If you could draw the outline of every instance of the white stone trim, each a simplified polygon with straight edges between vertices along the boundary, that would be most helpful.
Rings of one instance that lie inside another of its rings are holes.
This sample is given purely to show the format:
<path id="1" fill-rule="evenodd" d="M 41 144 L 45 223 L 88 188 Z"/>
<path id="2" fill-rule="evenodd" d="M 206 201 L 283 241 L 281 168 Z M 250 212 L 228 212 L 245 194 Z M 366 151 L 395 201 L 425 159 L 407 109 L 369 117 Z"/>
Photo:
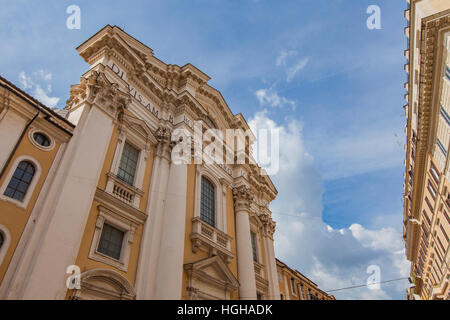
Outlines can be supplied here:
<path id="1" fill-rule="evenodd" d="M 29 202 L 33 193 L 37 183 L 39 180 L 42 170 L 42 169 L 38 161 L 32 157 L 28 155 L 23 155 L 16 158 L 9 171 L 0 189 L 0 200 L 2 200 L 10 202 L 21 208 L 25 209 Z M 35 173 L 29 186 L 23 201 L 19 201 L 15 199 L 5 196 L 4 193 L 12 177 L 20 162 L 25 160 L 30 161 L 35 167 Z"/>
<path id="2" fill-rule="evenodd" d="M 144 174 L 146 169 L 146 165 L 149 153 L 149 149 L 146 143 L 125 126 L 124 126 L 120 132 L 111 168 L 111 173 L 117 177 L 125 143 L 126 142 L 128 143 L 139 151 L 137 162 L 136 170 L 134 177 L 133 185 L 130 185 L 131 189 L 136 189 L 136 192 L 132 191 L 133 197 L 132 203 L 129 203 L 136 208 L 140 208 L 140 203 L 143 193 L 142 193 Z M 111 194 L 114 194 L 113 190 L 116 181 L 112 177 L 108 177 L 107 183 L 105 191 Z M 122 183 L 128 185 L 125 181 Z"/>
<path id="3" fill-rule="evenodd" d="M 117 214 L 102 206 L 98 206 L 99 212 L 96 222 L 94 235 L 89 254 L 89 258 L 115 267 L 123 271 L 127 271 L 131 249 L 135 232 L 137 227 L 137 224 Z M 105 222 L 110 225 L 124 232 L 124 236 L 121 251 L 121 255 L 119 260 L 115 259 L 97 251 L 100 239 Z"/>
<path id="4" fill-rule="evenodd" d="M 70 299 L 75 300 L 83 300 L 85 299 L 92 300 L 92 297 L 103 299 L 108 299 L 131 300 L 135 299 L 136 295 L 135 289 L 129 281 L 117 272 L 109 269 L 94 269 L 83 272 L 80 276 L 81 278 L 81 289 L 75 290 Z M 102 282 L 108 283 L 107 288 L 101 285 Z"/>
<path id="5" fill-rule="evenodd" d="M 56 144 L 55 141 L 49 134 L 42 130 L 38 128 L 34 128 L 28 131 L 28 138 L 33 145 L 39 149 L 43 151 L 49 151 L 53 150 Z M 43 146 L 37 143 L 34 138 L 33 136 L 35 133 L 39 133 L 43 135 L 49 139 L 50 143 L 50 145 L 48 146 Z"/>
<path id="6" fill-rule="evenodd" d="M 3 243 L 0 248 L 0 267 L 7 252 L 11 242 L 11 236 L 9 231 L 5 226 L 0 224 L 0 233 L 2 234 L 3 238 Z"/>

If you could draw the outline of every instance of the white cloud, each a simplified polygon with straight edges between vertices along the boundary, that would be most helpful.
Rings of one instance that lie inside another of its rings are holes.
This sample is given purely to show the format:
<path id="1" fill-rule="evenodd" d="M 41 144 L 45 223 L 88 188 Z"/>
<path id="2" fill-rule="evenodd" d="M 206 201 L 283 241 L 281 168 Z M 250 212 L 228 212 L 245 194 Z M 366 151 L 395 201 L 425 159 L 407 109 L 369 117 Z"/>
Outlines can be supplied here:
<path id="1" fill-rule="evenodd" d="M 45 81 L 51 81 L 52 79 L 52 73 L 50 72 L 48 72 L 42 69 L 41 69 L 37 71 L 32 74 L 37 78 L 41 79 Z"/>
<path id="2" fill-rule="evenodd" d="M 291 82 L 294 78 L 295 76 L 298 72 L 306 67 L 309 61 L 309 58 L 307 57 L 300 60 L 293 66 L 289 67 L 286 71 L 287 76 L 286 79 L 287 82 Z"/>
<path id="3" fill-rule="evenodd" d="M 19 80 L 21 84 L 23 89 L 25 90 L 29 89 L 33 87 L 34 83 L 31 79 L 31 77 L 27 76 L 26 76 L 25 72 L 22 71 L 19 75 Z"/>
<path id="4" fill-rule="evenodd" d="M 267 88 L 269 89 L 260 89 L 258 90 L 254 93 L 261 106 L 280 107 L 287 105 L 294 109 L 296 105 L 295 101 L 291 100 L 288 99 L 282 96 L 279 96 L 278 92 L 276 91 L 272 88 Z"/>
<path id="5" fill-rule="evenodd" d="M 36 85 L 33 94 L 34 97 L 45 105 L 50 108 L 52 108 L 56 106 L 60 99 L 61 98 L 55 97 L 49 97 L 49 96 L 46 91 L 45 91 L 38 85 Z"/>
<path id="6" fill-rule="evenodd" d="M 41 69 L 32 73 L 32 76 L 28 76 L 23 70 L 19 75 L 19 81 L 23 89 L 29 92 L 32 96 L 45 105 L 50 108 L 54 108 L 59 102 L 60 98 L 56 97 L 51 97 L 50 94 L 52 90 L 51 84 L 49 83 L 52 79 L 52 73 L 51 73 Z M 43 89 L 44 86 L 47 89 Z"/>
<path id="7" fill-rule="evenodd" d="M 284 50 L 282 50 L 277 57 L 276 62 L 276 66 L 286 65 L 286 61 L 288 58 L 288 57 L 297 55 L 298 52 L 294 50 L 288 50 L 290 51 Z"/>
<path id="8" fill-rule="evenodd" d="M 321 289 L 328 290 L 364 284 L 370 275 L 366 273 L 368 265 L 378 265 L 381 270 L 381 281 L 408 276 L 410 264 L 406 261 L 400 232 L 392 228 L 384 228 L 369 230 L 358 224 L 353 224 L 348 228 L 334 229 L 322 221 L 322 196 L 323 190 L 321 177 L 318 171 L 313 157 L 309 154 L 304 145 L 301 123 L 291 119 L 284 125 L 280 125 L 268 117 L 267 110 L 256 114 L 248 122 L 253 131 L 264 128 L 269 129 L 280 129 L 280 171 L 271 177 L 279 192 L 277 198 L 270 206 L 277 224 L 277 231 L 275 235 L 275 249 L 277 257 L 292 267 L 299 270 L 318 284 Z M 366 287 L 340 291 L 333 294 L 339 299 L 402 299 L 405 295 L 405 290 L 408 285 L 406 280 L 401 282 L 382 285 L 380 290 L 370 290 Z"/>

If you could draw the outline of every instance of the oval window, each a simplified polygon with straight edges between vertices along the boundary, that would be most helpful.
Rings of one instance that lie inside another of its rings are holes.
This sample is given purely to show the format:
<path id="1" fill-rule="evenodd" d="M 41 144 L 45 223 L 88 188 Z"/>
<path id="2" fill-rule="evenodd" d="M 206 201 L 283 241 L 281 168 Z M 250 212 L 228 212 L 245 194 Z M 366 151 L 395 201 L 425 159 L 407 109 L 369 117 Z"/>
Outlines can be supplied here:
<path id="1" fill-rule="evenodd" d="M 40 145 L 44 147 L 46 147 L 50 146 L 50 141 L 48 137 L 41 133 L 36 132 L 36 133 L 33 134 L 33 139 Z"/>

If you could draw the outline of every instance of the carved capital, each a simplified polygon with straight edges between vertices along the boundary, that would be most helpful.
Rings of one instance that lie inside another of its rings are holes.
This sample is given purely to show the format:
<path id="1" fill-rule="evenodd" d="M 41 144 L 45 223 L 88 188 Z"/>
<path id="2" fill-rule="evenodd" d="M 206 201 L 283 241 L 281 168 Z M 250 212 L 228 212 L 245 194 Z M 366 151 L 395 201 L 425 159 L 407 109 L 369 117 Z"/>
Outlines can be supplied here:
<path id="1" fill-rule="evenodd" d="M 252 200 L 253 200 L 253 196 L 250 192 L 250 188 L 244 185 L 241 185 L 241 186 L 233 188 L 233 196 L 236 213 L 238 211 L 244 210 L 248 211 Z"/>
<path id="2" fill-rule="evenodd" d="M 174 143 L 175 142 L 171 141 L 171 132 L 169 128 L 164 127 L 160 127 L 155 131 L 155 136 L 157 140 L 156 151 L 156 156 L 158 156 L 167 159 L 169 162 L 171 158 L 171 152 L 173 145 L 174 147 Z"/>
<path id="3" fill-rule="evenodd" d="M 271 238 L 272 238 L 274 233 L 275 233 L 276 222 L 274 222 L 269 214 L 263 213 L 258 216 L 260 221 L 262 222 L 264 234 Z"/>
<path id="4" fill-rule="evenodd" d="M 92 70 L 87 77 L 82 77 L 79 84 L 71 87 L 70 92 L 70 96 L 66 103 L 66 110 L 74 107 L 83 102 L 87 102 L 90 104 L 95 104 L 115 119 L 119 117 L 123 114 L 123 110 L 126 109 L 131 101 L 131 96 L 127 93 L 120 91 L 118 84 L 109 82 L 104 73 Z"/>

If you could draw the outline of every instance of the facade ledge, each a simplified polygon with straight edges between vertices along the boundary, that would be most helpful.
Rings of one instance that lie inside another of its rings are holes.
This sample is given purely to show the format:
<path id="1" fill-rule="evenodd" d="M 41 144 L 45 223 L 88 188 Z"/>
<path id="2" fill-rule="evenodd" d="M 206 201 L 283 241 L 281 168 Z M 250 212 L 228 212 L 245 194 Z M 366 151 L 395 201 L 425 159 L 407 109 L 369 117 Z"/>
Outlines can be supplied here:
<path id="1" fill-rule="evenodd" d="M 199 250 L 205 251 L 211 255 L 219 255 L 228 265 L 234 257 L 234 255 L 231 251 L 231 242 L 232 238 L 228 235 L 221 231 L 215 228 L 203 221 L 198 217 L 194 217 L 192 220 L 192 233 L 190 234 L 190 238 L 192 242 L 192 250 L 195 254 Z"/>
<path id="2" fill-rule="evenodd" d="M 141 190 L 128 184 L 120 179 L 114 174 L 110 171 L 107 176 L 106 192 L 114 196 L 124 202 L 136 208 L 138 208 L 140 204 L 140 200 L 145 193 Z"/>

